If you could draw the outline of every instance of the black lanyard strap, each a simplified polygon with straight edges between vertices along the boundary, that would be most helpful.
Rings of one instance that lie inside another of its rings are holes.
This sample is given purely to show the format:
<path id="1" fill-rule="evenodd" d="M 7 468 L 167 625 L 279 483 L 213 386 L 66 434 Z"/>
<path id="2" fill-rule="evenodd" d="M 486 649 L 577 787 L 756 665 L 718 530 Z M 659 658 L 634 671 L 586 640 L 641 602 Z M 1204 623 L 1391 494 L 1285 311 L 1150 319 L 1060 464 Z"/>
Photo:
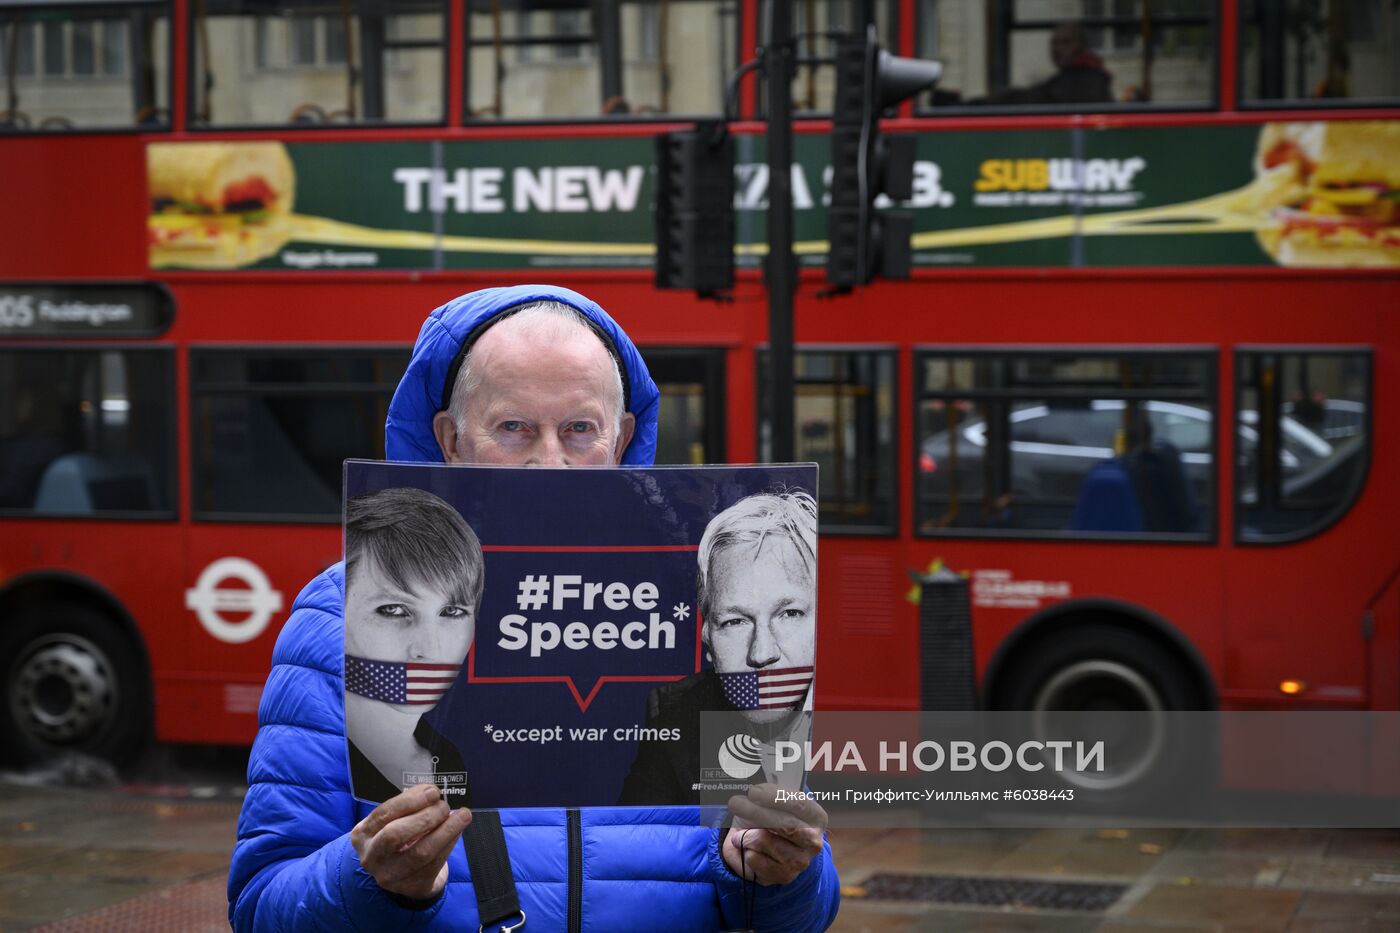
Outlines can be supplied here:
<path id="1" fill-rule="evenodd" d="M 520 907 L 499 812 L 492 810 L 473 811 L 472 821 L 464 832 L 463 837 L 479 912 L 482 929 L 493 928 L 504 920 L 519 915 L 520 923 L 502 929 L 515 931 L 524 925 L 525 916 Z"/>

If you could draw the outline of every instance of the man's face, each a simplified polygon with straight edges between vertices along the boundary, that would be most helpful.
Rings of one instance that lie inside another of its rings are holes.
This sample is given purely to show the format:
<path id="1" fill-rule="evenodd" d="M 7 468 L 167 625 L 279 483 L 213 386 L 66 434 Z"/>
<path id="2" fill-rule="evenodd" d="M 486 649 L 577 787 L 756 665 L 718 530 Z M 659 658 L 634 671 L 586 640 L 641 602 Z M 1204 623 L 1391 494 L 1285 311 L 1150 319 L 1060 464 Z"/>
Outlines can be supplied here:
<path id="1" fill-rule="evenodd" d="M 381 662 L 461 666 L 473 641 L 475 625 L 474 607 L 455 601 L 442 584 L 420 583 L 411 593 L 399 587 L 370 559 L 357 564 L 348 586 L 346 600 L 345 655 Z"/>
<path id="2" fill-rule="evenodd" d="M 472 366 L 482 381 L 467 401 L 460 426 L 446 412 L 438 414 L 433 427 L 447 462 L 540 466 L 605 465 L 618 464 L 631 436 L 634 416 L 625 413 L 620 426 L 612 403 L 617 394 L 617 371 L 613 361 L 597 337 L 580 327 L 576 335 L 554 342 L 531 341 L 508 319 L 485 333 L 471 351 Z"/>
<path id="3" fill-rule="evenodd" d="M 763 543 L 756 554 L 751 547 L 740 545 L 722 551 L 712 560 L 710 613 L 704 621 L 704 640 L 712 655 L 715 671 L 723 675 L 774 668 L 810 668 L 814 665 L 815 595 L 812 579 L 792 544 L 783 538 L 773 538 Z M 751 711 L 750 718 L 772 718 L 783 715 L 783 710 Z"/>
<path id="4" fill-rule="evenodd" d="M 1056 26 L 1052 34 L 1051 41 L 1051 54 L 1052 60 L 1057 68 L 1066 68 L 1082 50 L 1080 35 L 1074 27 L 1066 25 Z"/>

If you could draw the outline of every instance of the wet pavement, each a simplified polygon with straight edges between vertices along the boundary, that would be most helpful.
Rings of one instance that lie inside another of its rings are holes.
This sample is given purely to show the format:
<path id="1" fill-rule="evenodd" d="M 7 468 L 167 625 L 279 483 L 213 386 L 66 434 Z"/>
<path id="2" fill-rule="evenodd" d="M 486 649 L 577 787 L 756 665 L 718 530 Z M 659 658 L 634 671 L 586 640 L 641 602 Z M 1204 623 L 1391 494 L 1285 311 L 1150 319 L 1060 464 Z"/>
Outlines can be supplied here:
<path id="1" fill-rule="evenodd" d="M 1400 930 L 1400 830 L 954 829 L 945 830 L 836 830 L 830 837 L 845 891 L 837 931 L 1005 931 L 1139 933 L 1146 931 L 1284 931 L 1306 933 Z M 0 783 L 0 931 L 226 931 L 225 879 L 242 788 L 217 769 L 179 781 L 146 779 L 102 790 Z M 1086 890 L 1099 897 L 1079 905 Z"/>
<path id="2" fill-rule="evenodd" d="M 99 790 L 53 789 L 0 785 L 0 930 L 93 931 L 182 931 L 227 930 L 225 882 L 239 804 L 236 800 L 202 801 L 146 797 Z"/>

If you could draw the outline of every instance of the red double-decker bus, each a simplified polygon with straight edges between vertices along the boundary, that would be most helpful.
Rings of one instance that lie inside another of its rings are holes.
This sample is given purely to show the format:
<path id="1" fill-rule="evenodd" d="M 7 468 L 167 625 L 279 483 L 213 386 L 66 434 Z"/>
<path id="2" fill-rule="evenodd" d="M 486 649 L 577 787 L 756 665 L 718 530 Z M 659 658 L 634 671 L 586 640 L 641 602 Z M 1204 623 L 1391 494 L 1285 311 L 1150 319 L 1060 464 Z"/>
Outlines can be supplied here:
<path id="1" fill-rule="evenodd" d="M 916 134 L 912 276 L 829 297 L 822 272 L 835 40 L 861 28 L 861 5 L 798 1 L 795 153 L 797 458 L 821 464 L 820 706 L 853 709 L 920 707 L 918 627 L 911 577 L 941 564 L 969 575 L 979 687 L 985 703 L 1006 708 L 1400 708 L 1400 451 L 1385 433 L 1400 401 L 1400 15 L 1389 2 L 1319 3 L 1307 17 L 1287 5 L 1217 0 L 1171 3 L 885 0 L 873 4 L 881 44 L 901 54 L 943 60 L 942 84 L 887 117 L 883 131 Z M 724 112 L 728 76 L 764 43 L 764 4 L 754 0 L 371 0 L 351 5 L 309 0 L 22 0 L 0 4 L 0 67 L 7 93 L 0 129 L 0 371 L 0 748 L 30 756 L 71 748 L 121 757 L 142 741 L 249 742 L 276 632 L 301 584 L 338 557 L 341 461 L 381 455 L 384 411 L 425 311 L 471 288 L 537 279 L 568 285 L 599 299 L 637 339 L 662 389 L 662 462 L 748 462 L 766 457 L 766 298 L 760 273 L 766 188 L 761 81 L 749 73 L 735 97 L 737 284 L 725 304 L 652 285 L 653 136 Z"/>

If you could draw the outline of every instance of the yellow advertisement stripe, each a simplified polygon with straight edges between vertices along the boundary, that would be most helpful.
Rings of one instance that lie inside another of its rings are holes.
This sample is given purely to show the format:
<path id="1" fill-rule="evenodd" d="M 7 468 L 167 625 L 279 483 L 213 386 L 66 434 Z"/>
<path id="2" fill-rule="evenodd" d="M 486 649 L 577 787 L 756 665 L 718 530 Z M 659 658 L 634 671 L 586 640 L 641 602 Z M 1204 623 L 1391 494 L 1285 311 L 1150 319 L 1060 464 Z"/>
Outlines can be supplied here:
<path id="1" fill-rule="evenodd" d="M 912 237 L 913 249 L 967 246 L 1072 236 L 1220 233 L 1257 231 L 1268 215 L 1238 211 L 1246 205 L 1248 189 L 1183 204 L 1109 214 L 1081 216 L 1069 215 L 1030 221 L 918 233 Z M 385 230 L 312 216 L 292 214 L 274 220 L 257 231 L 259 256 L 269 255 L 289 242 L 306 242 L 334 246 L 536 256 L 646 257 L 655 255 L 655 244 L 496 238 L 437 234 L 419 231 Z M 227 255 L 216 240 L 203 248 L 152 248 L 151 258 L 153 267 L 235 268 L 257 257 Z M 800 255 L 822 254 L 829 248 L 825 239 L 795 242 L 794 251 Z M 767 243 L 737 244 L 735 253 L 742 256 L 766 256 Z M 173 219 L 155 215 L 153 223 L 169 222 Z"/>

